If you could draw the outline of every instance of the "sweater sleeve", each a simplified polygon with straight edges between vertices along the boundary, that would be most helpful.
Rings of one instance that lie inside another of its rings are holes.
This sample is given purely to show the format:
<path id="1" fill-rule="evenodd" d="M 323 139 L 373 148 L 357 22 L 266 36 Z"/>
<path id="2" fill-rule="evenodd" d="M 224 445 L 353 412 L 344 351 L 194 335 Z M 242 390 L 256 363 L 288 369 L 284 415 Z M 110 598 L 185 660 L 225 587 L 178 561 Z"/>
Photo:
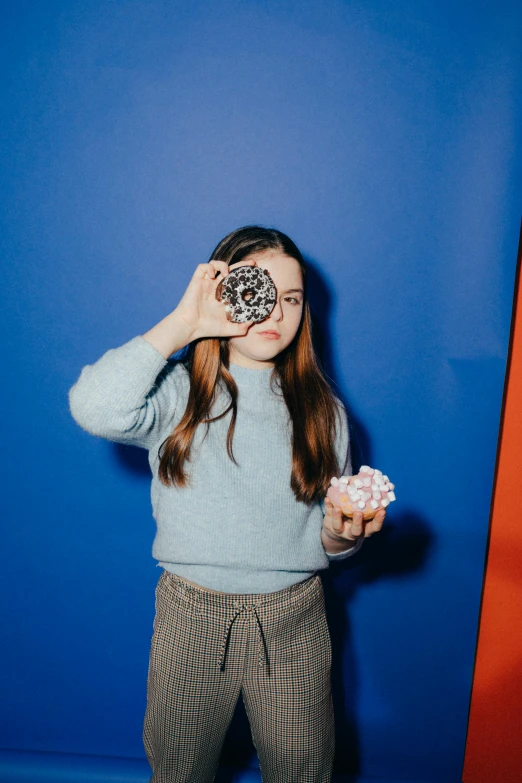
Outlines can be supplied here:
<path id="1" fill-rule="evenodd" d="M 327 557 L 330 561 L 334 561 L 346 559 L 350 557 L 356 553 L 360 550 L 362 546 L 364 541 L 364 537 L 361 537 L 356 540 L 356 544 L 346 551 L 334 554 L 326 552 Z"/>
<path id="2" fill-rule="evenodd" d="M 79 425 L 90 434 L 117 442 L 150 449 L 158 439 L 169 419 L 173 419 L 177 400 L 176 387 L 174 382 L 172 368 L 162 354 L 140 335 L 119 347 L 108 350 L 98 361 L 83 368 L 77 381 L 69 391 L 69 405 L 72 416 Z"/>
<path id="3" fill-rule="evenodd" d="M 339 475 L 352 475 L 352 466 L 350 449 L 349 428 L 346 409 L 338 400 L 339 418 L 339 425 L 336 438 L 335 449 L 340 469 Z M 356 541 L 355 545 L 346 551 L 335 554 L 326 552 L 327 557 L 331 560 L 341 560 L 350 557 L 360 550 L 364 541 L 363 536 Z M 324 500 L 322 500 L 321 505 L 324 515 L 325 511 Z"/>

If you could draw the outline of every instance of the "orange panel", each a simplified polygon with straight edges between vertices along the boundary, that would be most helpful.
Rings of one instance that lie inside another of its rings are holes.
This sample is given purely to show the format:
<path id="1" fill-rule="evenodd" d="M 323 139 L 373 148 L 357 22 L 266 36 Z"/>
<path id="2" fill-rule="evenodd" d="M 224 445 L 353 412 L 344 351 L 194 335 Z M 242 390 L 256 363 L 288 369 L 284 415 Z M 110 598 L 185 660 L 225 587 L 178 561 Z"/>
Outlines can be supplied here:
<path id="1" fill-rule="evenodd" d="M 463 777 L 464 783 L 517 783 L 522 781 L 522 510 L 520 503 L 522 484 L 522 287 L 520 283 L 521 252 L 519 247 L 514 319 L 495 486 L 493 498 L 489 546 L 483 596 Z"/>

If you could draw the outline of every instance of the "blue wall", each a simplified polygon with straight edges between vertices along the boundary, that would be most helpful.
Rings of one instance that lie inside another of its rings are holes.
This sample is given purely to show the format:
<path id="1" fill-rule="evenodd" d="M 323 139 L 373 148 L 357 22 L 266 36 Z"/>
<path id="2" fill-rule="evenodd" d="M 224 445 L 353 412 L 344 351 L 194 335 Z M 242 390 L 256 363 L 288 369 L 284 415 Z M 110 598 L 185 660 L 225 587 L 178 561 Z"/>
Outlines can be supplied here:
<path id="1" fill-rule="evenodd" d="M 368 462 L 390 474 L 398 490 L 385 531 L 368 541 L 355 560 L 334 568 L 324 577 L 335 653 L 334 680 L 339 738 L 338 771 L 385 780 L 460 781 L 510 322 L 520 213 L 522 155 L 514 140 L 522 125 L 521 14 L 519 3 L 382 2 L 206 0 L 10 2 L 4 15 L 2 222 L 4 485 L 0 583 L 5 644 L 2 649 L 1 747 L 13 749 L 142 758 L 141 730 L 155 585 L 159 575 L 150 552 L 154 533 L 146 453 L 89 437 L 70 418 L 66 397 L 82 366 L 154 325 L 176 305 L 196 264 L 205 261 L 218 240 L 232 229 L 254 221 L 288 232 L 311 262 L 313 298 L 327 366 L 350 410 L 357 463 Z M 240 714 L 224 753 L 228 762 L 256 766 Z"/>

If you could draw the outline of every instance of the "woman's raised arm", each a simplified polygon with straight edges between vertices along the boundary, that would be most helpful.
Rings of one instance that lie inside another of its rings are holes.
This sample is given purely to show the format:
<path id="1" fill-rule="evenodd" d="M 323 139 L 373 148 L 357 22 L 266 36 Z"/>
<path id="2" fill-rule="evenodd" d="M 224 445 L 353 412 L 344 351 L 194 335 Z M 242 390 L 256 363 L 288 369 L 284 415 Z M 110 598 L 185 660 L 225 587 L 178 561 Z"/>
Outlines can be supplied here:
<path id="1" fill-rule="evenodd" d="M 216 289 L 219 283 L 230 271 L 226 262 L 213 260 L 207 264 L 199 264 L 185 292 L 176 309 L 142 336 L 167 359 L 174 353 L 194 340 L 209 337 L 225 337 L 245 335 L 251 323 L 234 323 L 228 320 L 224 304 L 216 299 Z M 243 265 L 255 265 L 255 261 L 245 261 Z"/>
<path id="2" fill-rule="evenodd" d="M 108 350 L 94 363 L 83 368 L 77 381 L 69 391 L 69 405 L 71 414 L 77 423 L 90 434 L 113 441 L 149 448 L 159 436 L 169 411 L 173 414 L 177 403 L 176 383 L 172 377 L 174 368 L 167 366 L 167 359 L 140 335 L 119 347 Z"/>
<path id="3" fill-rule="evenodd" d="M 69 392 L 69 403 L 72 416 L 81 427 L 91 434 L 113 441 L 149 448 L 165 433 L 173 429 L 180 388 L 187 380 L 181 367 L 167 366 L 167 358 L 194 340 L 209 337 L 244 335 L 248 330 L 250 323 L 234 323 L 228 320 L 223 303 L 216 299 L 215 292 L 221 277 L 228 274 L 228 265 L 221 261 L 214 261 L 197 267 L 187 288 L 176 309 L 145 334 L 139 335 L 118 348 L 110 349 L 96 362 L 83 368 L 79 378 Z"/>

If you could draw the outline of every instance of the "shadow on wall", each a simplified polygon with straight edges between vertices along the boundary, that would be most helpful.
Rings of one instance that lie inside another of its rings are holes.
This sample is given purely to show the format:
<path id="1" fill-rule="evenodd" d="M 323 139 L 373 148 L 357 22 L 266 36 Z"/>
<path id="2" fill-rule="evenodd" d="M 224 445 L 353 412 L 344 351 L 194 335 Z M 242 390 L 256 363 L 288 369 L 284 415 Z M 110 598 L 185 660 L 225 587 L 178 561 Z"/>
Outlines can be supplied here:
<path id="1" fill-rule="evenodd" d="M 358 774 L 360 770 L 359 740 L 356 720 L 358 696 L 358 667 L 347 609 L 357 593 L 364 585 L 395 576 L 401 578 L 422 569 L 426 561 L 432 542 L 432 535 L 426 523 L 415 513 L 407 513 L 385 526 L 379 534 L 366 541 L 363 548 L 352 561 L 332 563 L 328 571 L 323 574 L 323 581 L 328 621 L 332 643 L 332 691 L 335 715 L 336 737 L 336 749 L 335 770 L 340 773 Z"/>
<path id="2" fill-rule="evenodd" d="M 393 523 L 387 523 L 379 535 L 369 539 L 353 561 L 334 563 L 322 574 L 329 627 L 332 640 L 332 687 L 336 727 L 336 772 L 357 776 L 360 768 L 359 755 L 359 742 L 356 719 L 357 685 L 357 665 L 347 610 L 358 589 L 363 585 L 394 576 L 401 577 L 423 569 L 432 543 L 433 536 L 426 521 L 415 512 L 403 514 L 400 519 L 394 518 Z M 350 425 L 353 471 L 357 472 L 363 461 L 372 465 L 372 450 L 368 432 L 351 410 L 349 402 L 339 387 L 336 358 L 332 350 L 330 319 L 335 305 L 333 291 L 328 285 L 315 262 L 307 257 L 309 299 L 312 312 L 314 343 L 323 368 L 336 393 L 346 406 Z M 257 759 L 244 706 L 240 698 L 225 740 L 221 762 L 232 767 L 257 768 Z M 145 450 L 111 443 L 117 460 L 123 468 L 150 481 L 150 468 Z M 220 783 L 232 783 L 235 772 L 221 769 Z"/>
<path id="3" fill-rule="evenodd" d="M 347 610 L 357 590 L 363 585 L 393 576 L 402 577 L 422 569 L 431 548 L 433 536 L 426 520 L 414 511 L 393 519 L 393 524 L 388 522 L 378 536 L 368 539 L 355 559 L 333 564 L 322 574 L 328 620 L 332 642 L 332 690 L 335 714 L 336 736 L 336 751 L 335 772 L 356 775 L 360 772 L 359 743 L 356 719 L 357 685 L 357 666 Z M 331 320 L 336 306 L 334 289 L 329 286 L 315 261 L 307 257 L 309 299 L 313 317 L 314 342 L 324 370 L 336 393 L 346 407 L 349 421 L 353 472 L 357 473 L 361 464 L 373 464 L 371 443 L 367 429 L 357 418 L 339 384 L 338 358 L 333 351 Z"/>

